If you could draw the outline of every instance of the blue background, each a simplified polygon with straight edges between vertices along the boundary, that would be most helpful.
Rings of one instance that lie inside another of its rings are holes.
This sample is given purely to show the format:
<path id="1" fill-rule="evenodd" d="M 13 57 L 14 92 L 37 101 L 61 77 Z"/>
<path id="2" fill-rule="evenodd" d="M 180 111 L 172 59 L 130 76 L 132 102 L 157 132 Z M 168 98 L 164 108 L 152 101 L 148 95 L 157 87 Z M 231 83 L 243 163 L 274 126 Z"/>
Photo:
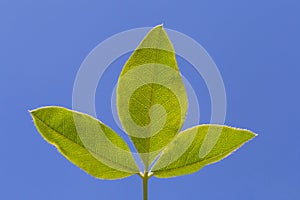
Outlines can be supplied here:
<path id="1" fill-rule="evenodd" d="M 142 1 L 82 1 L 66 1 L 56 0 L 48 1 L 26 0 L 22 1 L 0 0 L 0 122 L 1 126 L 0 199 L 24 200 L 47 199 L 132 199 L 141 199 L 141 179 L 135 176 L 118 181 L 106 181 L 94 179 L 70 163 L 42 139 L 37 132 L 27 111 L 45 105 L 60 105 L 71 108 L 73 82 L 82 61 L 97 44 L 114 34 L 132 28 L 147 26 L 154 26 L 163 22 L 165 27 L 180 31 L 190 36 L 204 46 L 216 63 L 223 77 L 227 92 L 228 106 L 226 124 L 251 129 L 260 135 L 224 161 L 207 167 L 192 175 L 170 179 L 150 179 L 150 199 L 154 199 L 259 200 L 267 199 L 280 200 L 300 200 L 300 159 L 299 108 L 300 64 L 299 60 L 300 34 L 300 3 L 296 0 L 229 0 L 225 1 L 207 0 L 174 2 L 162 0 Z M 102 109 L 109 105 L 109 100 L 99 85 L 97 109 L 100 119 L 117 129 L 109 110 Z M 209 102 L 205 103 L 208 95 L 201 78 L 189 76 L 195 83 L 199 79 L 200 104 L 204 110 L 203 121 L 208 119 Z M 118 74 L 127 56 L 123 56 L 108 69 L 113 74 Z M 181 60 L 181 66 L 186 64 Z"/>

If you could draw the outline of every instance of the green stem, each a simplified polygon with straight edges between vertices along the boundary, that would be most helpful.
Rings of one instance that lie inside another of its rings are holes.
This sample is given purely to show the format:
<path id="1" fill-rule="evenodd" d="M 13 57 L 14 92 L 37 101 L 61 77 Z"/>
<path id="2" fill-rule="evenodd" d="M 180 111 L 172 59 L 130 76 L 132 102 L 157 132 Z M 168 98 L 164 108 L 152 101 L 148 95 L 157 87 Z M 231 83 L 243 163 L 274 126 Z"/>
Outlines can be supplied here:
<path id="1" fill-rule="evenodd" d="M 148 176 L 148 172 L 145 172 L 143 176 L 143 200 L 148 200 L 148 181 L 149 177 Z"/>

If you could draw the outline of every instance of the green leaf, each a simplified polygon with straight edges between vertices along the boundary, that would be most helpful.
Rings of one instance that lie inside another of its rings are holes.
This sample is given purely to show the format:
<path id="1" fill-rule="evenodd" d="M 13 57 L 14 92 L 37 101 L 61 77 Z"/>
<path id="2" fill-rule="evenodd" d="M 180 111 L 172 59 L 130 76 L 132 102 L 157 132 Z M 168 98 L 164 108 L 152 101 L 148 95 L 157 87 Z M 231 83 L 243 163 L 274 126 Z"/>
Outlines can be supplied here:
<path id="1" fill-rule="evenodd" d="M 98 120 L 85 114 L 73 111 L 60 107 L 50 106 L 52 107 L 44 107 L 31 111 L 34 122 L 38 130 L 45 140 L 54 145 L 59 151 L 63 155 L 74 164 L 96 178 L 107 179 L 117 179 L 126 177 L 139 172 L 134 160 L 127 145 L 118 134 Z"/>
<path id="2" fill-rule="evenodd" d="M 176 137 L 166 148 L 151 171 L 156 177 L 165 178 L 184 175 L 193 173 L 205 166 L 216 162 L 226 157 L 239 148 L 245 143 L 255 137 L 255 134 L 247 130 L 239 129 L 226 126 L 216 125 L 200 125 L 181 132 Z"/>
<path id="3" fill-rule="evenodd" d="M 118 81 L 117 94 L 117 106 L 120 120 L 125 131 L 129 135 L 141 157 L 147 170 L 149 166 L 154 159 L 162 150 L 174 137 L 180 130 L 184 122 L 188 104 L 186 93 L 183 82 L 180 75 L 176 60 L 176 55 L 171 42 L 162 26 L 160 25 L 152 29 L 146 36 L 138 47 L 133 53 L 125 64 Z"/>

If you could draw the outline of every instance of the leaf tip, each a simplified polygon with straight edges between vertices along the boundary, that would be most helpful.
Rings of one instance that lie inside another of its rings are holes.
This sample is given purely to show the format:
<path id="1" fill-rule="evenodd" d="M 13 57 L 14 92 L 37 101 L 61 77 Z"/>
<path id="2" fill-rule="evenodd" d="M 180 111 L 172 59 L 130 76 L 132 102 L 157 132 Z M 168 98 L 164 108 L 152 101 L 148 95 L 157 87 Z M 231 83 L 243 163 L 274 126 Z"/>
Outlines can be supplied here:
<path id="1" fill-rule="evenodd" d="M 250 139 L 253 139 L 258 136 L 258 134 L 253 132 L 249 130 L 244 129 L 246 130 L 246 131 L 250 133 L 251 137 Z"/>
<path id="2" fill-rule="evenodd" d="M 253 132 L 251 132 L 252 134 L 252 136 L 250 140 L 251 140 L 259 136 L 259 135 Z"/>
<path id="3" fill-rule="evenodd" d="M 164 29 L 164 24 L 162 23 L 158 25 L 153 28 L 154 29 Z"/>
<path id="4" fill-rule="evenodd" d="M 32 117 L 34 114 L 38 109 L 39 108 L 36 109 L 28 110 L 29 113 Z"/>
<path id="5" fill-rule="evenodd" d="M 31 110 L 27 110 L 31 117 L 33 118 L 34 117 L 34 113 L 35 109 Z"/>

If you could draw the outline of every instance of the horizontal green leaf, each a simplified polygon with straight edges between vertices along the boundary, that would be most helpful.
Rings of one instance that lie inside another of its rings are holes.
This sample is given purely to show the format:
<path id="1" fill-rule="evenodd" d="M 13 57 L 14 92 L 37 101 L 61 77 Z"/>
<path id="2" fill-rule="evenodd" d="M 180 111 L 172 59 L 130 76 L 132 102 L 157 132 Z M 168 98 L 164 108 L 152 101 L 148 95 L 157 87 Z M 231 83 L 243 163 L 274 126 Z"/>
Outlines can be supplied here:
<path id="1" fill-rule="evenodd" d="M 94 177 L 104 179 L 117 179 L 126 177 L 139 172 L 134 160 L 127 145 L 120 136 L 111 129 L 96 119 L 88 115 L 70 110 L 60 107 L 53 106 L 36 109 L 30 112 L 37 128 L 40 133 L 47 141 L 55 146 L 59 151 L 63 155 L 70 161 Z"/>
<path id="2" fill-rule="evenodd" d="M 189 129 L 182 132 L 177 135 L 173 142 L 170 143 L 162 153 L 161 157 L 157 161 L 152 170 L 155 177 L 165 178 L 179 176 L 196 172 L 205 166 L 216 162 L 226 157 L 257 135 L 247 130 L 239 129 L 226 126 L 216 125 L 201 125 Z"/>
<path id="3" fill-rule="evenodd" d="M 180 130 L 184 122 L 188 104 L 186 93 L 183 82 L 181 78 L 177 64 L 173 46 L 162 26 L 160 25 L 152 29 L 145 37 L 139 46 L 132 54 L 124 66 L 118 81 L 117 94 L 117 104 L 120 120 L 126 132 L 130 137 L 141 156 L 147 170 L 153 160 L 161 151 L 174 137 Z"/>

